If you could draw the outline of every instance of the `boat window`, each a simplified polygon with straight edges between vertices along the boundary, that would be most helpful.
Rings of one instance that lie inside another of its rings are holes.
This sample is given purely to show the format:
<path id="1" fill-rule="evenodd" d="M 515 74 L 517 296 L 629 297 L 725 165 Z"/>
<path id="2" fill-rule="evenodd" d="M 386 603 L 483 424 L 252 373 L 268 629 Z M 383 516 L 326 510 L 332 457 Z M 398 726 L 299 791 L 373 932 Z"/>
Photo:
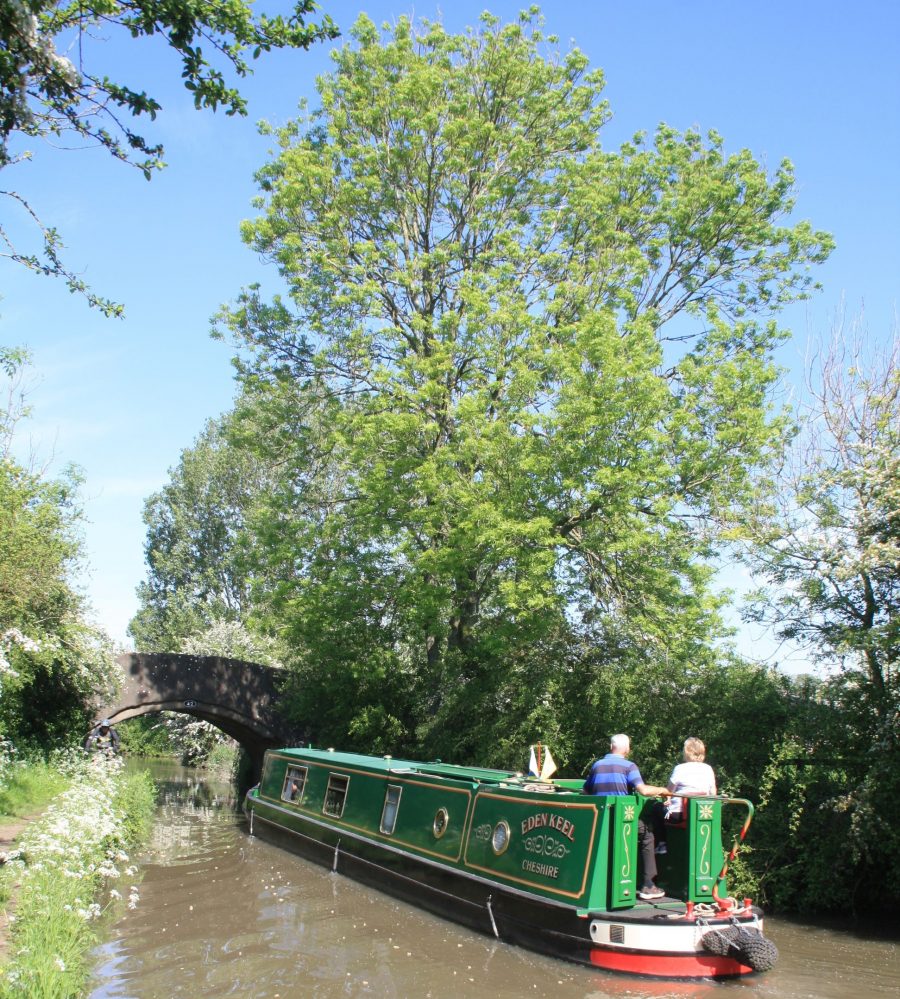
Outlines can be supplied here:
<path id="1" fill-rule="evenodd" d="M 433 833 L 436 838 L 441 838 L 445 833 L 449 823 L 449 815 L 446 808 L 440 807 L 436 813 L 433 825 Z"/>
<path id="2" fill-rule="evenodd" d="M 491 841 L 494 852 L 498 855 L 502 854 L 507 848 L 509 844 L 510 828 L 508 824 L 505 820 L 501 820 L 494 828 Z"/>
<path id="3" fill-rule="evenodd" d="M 334 817 L 341 817 L 344 808 L 349 781 L 347 776 L 330 773 L 323 806 L 323 812 Z"/>
<path id="4" fill-rule="evenodd" d="M 282 800 L 295 803 L 299 803 L 302 799 L 306 781 L 307 771 L 307 767 L 288 766 L 284 782 L 282 793 Z"/>
<path id="5" fill-rule="evenodd" d="M 402 787 L 394 785 L 387 785 L 380 827 L 381 832 L 389 835 L 393 833 L 396 823 Z"/>

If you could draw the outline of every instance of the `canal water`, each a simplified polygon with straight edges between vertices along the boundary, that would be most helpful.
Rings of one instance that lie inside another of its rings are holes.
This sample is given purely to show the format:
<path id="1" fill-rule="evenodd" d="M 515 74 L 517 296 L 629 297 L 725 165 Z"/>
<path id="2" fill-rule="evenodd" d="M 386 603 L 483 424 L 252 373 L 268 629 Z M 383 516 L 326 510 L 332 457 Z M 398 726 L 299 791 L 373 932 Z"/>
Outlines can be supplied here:
<path id="1" fill-rule="evenodd" d="M 133 910 L 123 906 L 106 928 L 106 942 L 97 948 L 90 999 L 152 999 L 233 997 L 237 999 L 341 999 L 372 996 L 387 999 L 451 999 L 455 997 L 577 999 L 841 999 L 900 996 L 900 943 L 888 936 L 863 936 L 774 919 L 767 921 L 767 933 L 780 949 L 777 969 L 762 976 L 726 982 L 672 983 L 605 974 L 537 955 L 472 932 L 408 906 L 247 834 L 232 785 L 202 779 L 197 772 L 165 765 L 154 772 L 161 785 L 159 816 L 134 879 L 140 898 Z"/>

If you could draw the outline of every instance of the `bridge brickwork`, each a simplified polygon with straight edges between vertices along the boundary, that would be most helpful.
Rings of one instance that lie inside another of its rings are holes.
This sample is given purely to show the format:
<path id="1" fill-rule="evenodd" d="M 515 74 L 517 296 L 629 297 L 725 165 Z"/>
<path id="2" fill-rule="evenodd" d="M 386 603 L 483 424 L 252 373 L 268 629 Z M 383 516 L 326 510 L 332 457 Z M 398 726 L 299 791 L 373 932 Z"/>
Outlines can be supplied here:
<path id="1" fill-rule="evenodd" d="M 295 744 L 302 742 L 302 735 L 284 719 L 279 709 L 278 669 L 256 663 L 216 656 L 199 656 L 163 653 L 127 653 L 117 657 L 123 676 L 123 685 L 117 697 L 109 703 L 100 703 L 95 706 L 97 719 L 107 718 L 115 725 L 131 718 L 162 711 L 180 712 L 212 723 L 239 743 L 249 754 L 258 773 L 266 748 Z"/>

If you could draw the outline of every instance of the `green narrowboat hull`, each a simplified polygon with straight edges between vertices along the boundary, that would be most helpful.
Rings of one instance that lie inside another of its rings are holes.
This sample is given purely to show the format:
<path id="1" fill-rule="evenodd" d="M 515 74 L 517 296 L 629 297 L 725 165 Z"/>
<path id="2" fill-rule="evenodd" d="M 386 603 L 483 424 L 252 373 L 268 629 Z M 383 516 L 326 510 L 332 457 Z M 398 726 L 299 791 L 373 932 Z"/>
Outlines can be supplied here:
<path id="1" fill-rule="evenodd" d="M 595 967 L 671 978 L 724 977 L 746 974 L 772 961 L 772 945 L 762 937 L 762 914 L 748 902 L 722 901 L 721 799 L 693 799 L 686 829 L 671 831 L 670 853 L 660 859 L 659 881 L 667 896 L 648 904 L 636 897 L 640 799 L 631 796 L 601 797 L 580 794 L 581 781 L 536 782 L 510 772 L 307 749 L 284 749 L 267 752 L 260 786 L 249 791 L 244 804 L 251 833 L 269 836 L 301 854 L 419 906 L 506 941 Z"/>

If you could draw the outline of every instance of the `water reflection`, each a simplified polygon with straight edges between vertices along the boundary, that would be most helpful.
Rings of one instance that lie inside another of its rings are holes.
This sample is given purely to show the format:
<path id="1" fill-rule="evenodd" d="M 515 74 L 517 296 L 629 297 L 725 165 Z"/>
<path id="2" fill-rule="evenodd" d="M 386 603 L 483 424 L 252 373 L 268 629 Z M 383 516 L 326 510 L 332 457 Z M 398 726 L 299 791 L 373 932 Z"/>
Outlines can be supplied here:
<path id="1" fill-rule="evenodd" d="M 240 999 L 274 999 L 378 996 L 393 999 L 462 996 L 520 999 L 528 996 L 567 999 L 843 999 L 848 993 L 866 997 L 895 996 L 900 988 L 900 958 L 895 941 L 865 941 L 836 931 L 770 921 L 768 931 L 782 953 L 778 968 L 765 976 L 729 982 L 671 983 L 600 974 L 494 941 L 410 907 L 247 835 L 237 810 L 238 797 L 229 785 L 199 778 L 195 772 L 169 766 L 155 774 L 161 782 L 159 817 L 142 865 L 141 899 L 136 910 L 126 911 L 110 930 L 108 942 L 96 950 L 97 966 L 91 999 L 168 999 L 172 997 L 236 997 Z"/>

